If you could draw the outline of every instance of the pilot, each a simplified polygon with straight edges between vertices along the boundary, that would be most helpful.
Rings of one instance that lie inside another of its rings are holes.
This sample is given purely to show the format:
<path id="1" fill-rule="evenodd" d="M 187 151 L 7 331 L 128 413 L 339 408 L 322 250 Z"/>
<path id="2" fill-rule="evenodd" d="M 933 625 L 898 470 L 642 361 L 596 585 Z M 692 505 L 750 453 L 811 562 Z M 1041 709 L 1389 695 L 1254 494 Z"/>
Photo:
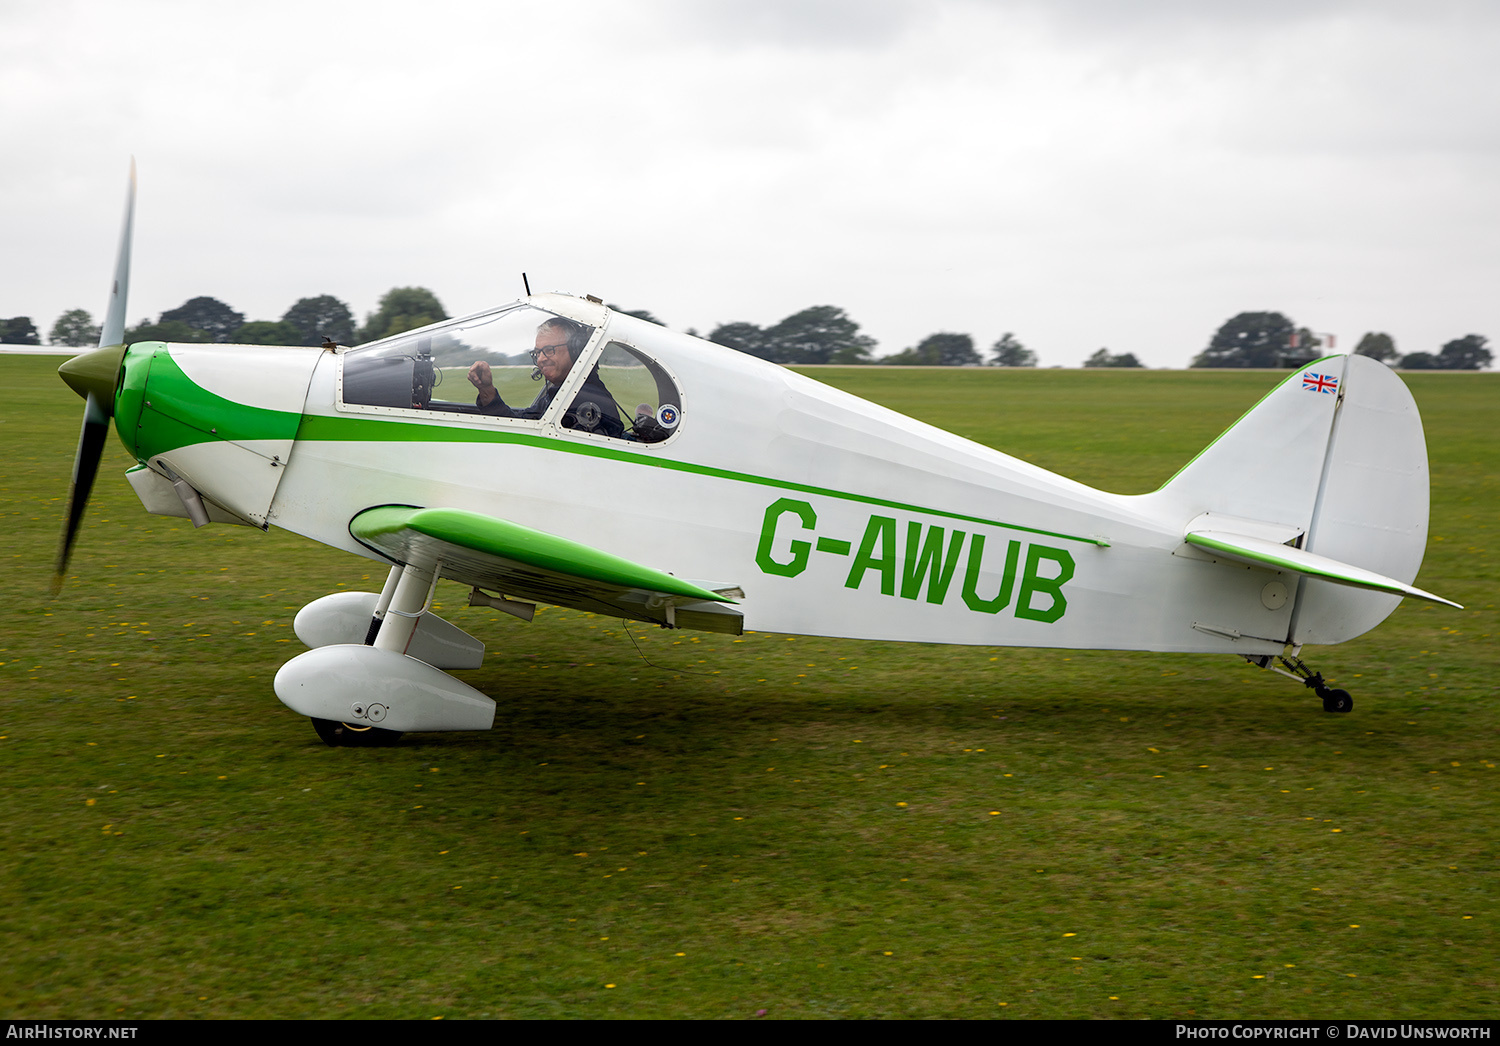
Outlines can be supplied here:
<path id="1" fill-rule="evenodd" d="M 468 380 L 479 390 L 475 401 L 481 413 L 497 416 L 538 420 L 549 408 L 577 358 L 586 346 L 591 333 L 588 327 L 560 317 L 554 317 L 541 324 L 537 330 L 535 346 L 530 355 L 536 367 L 535 377 L 539 376 L 547 382 L 532 404 L 524 409 L 513 408 L 505 403 L 494 386 L 490 365 L 482 360 L 474 363 L 468 373 Z M 564 427 L 581 428 L 618 437 L 625 431 L 613 396 L 603 384 L 596 367 L 589 375 L 563 420 Z"/>

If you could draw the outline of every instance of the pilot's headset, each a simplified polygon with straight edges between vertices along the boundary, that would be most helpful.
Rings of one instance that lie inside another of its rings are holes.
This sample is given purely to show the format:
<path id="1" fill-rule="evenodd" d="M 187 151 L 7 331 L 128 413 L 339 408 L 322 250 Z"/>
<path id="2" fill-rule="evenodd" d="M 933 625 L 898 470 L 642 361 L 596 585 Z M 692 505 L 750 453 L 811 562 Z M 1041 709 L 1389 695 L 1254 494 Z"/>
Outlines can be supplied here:
<path id="1" fill-rule="evenodd" d="M 565 332 L 567 348 L 574 363 L 578 361 L 592 336 L 593 329 L 582 324 L 560 317 L 555 317 L 538 326 L 538 330 L 544 329 L 559 330 Z M 530 380 L 537 381 L 543 379 L 540 367 L 534 365 Z"/>

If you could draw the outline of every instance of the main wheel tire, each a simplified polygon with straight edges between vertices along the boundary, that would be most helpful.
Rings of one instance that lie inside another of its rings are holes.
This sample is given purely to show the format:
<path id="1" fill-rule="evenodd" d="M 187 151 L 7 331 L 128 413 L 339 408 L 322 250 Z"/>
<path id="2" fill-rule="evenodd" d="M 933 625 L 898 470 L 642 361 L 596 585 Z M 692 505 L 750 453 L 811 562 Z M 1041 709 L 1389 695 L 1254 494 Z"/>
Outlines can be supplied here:
<path id="1" fill-rule="evenodd" d="M 402 732 L 389 730 L 370 726 L 355 726 L 347 723 L 311 717 L 311 722 L 316 732 L 326 745 L 333 747 L 377 747 L 393 744 L 402 736 Z"/>
<path id="2" fill-rule="evenodd" d="M 1339 689 L 1330 689 L 1323 694 L 1323 707 L 1326 712 L 1335 713 L 1347 713 L 1352 711 L 1353 705 L 1352 697 L 1347 691 Z"/>

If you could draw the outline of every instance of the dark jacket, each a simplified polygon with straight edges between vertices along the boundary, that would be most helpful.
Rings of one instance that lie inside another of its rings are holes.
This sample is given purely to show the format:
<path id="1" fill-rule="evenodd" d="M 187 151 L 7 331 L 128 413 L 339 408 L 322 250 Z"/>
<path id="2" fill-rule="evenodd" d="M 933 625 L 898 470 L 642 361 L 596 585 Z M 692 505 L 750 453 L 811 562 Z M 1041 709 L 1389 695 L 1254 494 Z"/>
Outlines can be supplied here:
<path id="1" fill-rule="evenodd" d="M 602 381 L 596 367 L 589 375 L 562 420 L 563 427 L 596 431 L 614 437 L 623 436 L 624 428 L 614 398 Z M 540 419 L 551 405 L 557 394 L 559 386 L 546 384 L 531 405 L 523 409 L 510 408 L 498 395 L 487 405 L 478 404 L 480 412 L 488 415 L 533 420 Z M 597 409 L 597 417 L 585 407 L 592 403 Z"/>

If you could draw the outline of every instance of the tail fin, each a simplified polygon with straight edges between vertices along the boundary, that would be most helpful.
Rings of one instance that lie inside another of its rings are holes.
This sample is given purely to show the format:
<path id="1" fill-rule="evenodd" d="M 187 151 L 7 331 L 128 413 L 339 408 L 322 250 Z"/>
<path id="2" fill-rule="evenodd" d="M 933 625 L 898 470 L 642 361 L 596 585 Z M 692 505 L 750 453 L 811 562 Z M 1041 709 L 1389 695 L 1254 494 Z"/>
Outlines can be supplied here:
<path id="1" fill-rule="evenodd" d="M 1383 621 L 1406 594 L 1445 603 L 1449 602 L 1411 586 L 1426 550 L 1429 499 L 1426 448 L 1419 413 L 1407 386 L 1383 364 L 1361 356 L 1334 356 L 1317 361 L 1289 377 L 1150 498 L 1155 507 L 1183 520 L 1185 541 L 1219 556 L 1300 575 L 1288 639 L 1292 643 L 1334 644 L 1358 636 Z"/>
<path id="2" fill-rule="evenodd" d="M 1317 503 L 1304 548 L 1322 557 L 1349 563 L 1408 584 L 1416 578 L 1425 553 L 1429 519 L 1429 478 L 1426 445 L 1418 409 L 1406 385 L 1383 364 L 1362 356 L 1349 356 L 1346 365 L 1345 390 L 1329 442 Z M 1337 644 L 1375 627 L 1393 611 L 1402 598 L 1304 578 L 1293 620 L 1293 643 Z"/>

